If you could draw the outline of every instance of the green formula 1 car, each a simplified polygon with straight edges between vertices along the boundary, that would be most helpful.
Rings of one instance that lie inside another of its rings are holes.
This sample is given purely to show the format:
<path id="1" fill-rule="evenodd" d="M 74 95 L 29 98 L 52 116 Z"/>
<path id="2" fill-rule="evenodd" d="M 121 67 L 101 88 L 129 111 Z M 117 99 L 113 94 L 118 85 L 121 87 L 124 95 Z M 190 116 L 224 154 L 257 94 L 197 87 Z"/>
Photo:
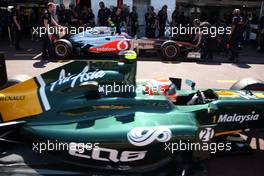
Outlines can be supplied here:
<path id="1" fill-rule="evenodd" d="M 158 78 L 145 82 L 136 82 L 136 61 L 130 54 L 129 59 L 123 58 L 118 61 L 75 61 L 20 83 L 4 88 L 0 91 L 0 126 L 1 150 L 8 150 L 7 144 L 22 143 L 32 147 L 34 154 L 41 156 L 45 153 L 50 153 L 65 162 L 87 167 L 125 172 L 146 172 L 160 167 L 170 162 L 176 162 L 175 166 L 182 175 L 186 175 L 191 172 L 191 163 L 195 163 L 207 158 L 211 153 L 243 150 L 248 147 L 242 140 L 238 140 L 236 133 L 247 129 L 262 128 L 264 123 L 264 99 L 263 82 L 252 79 L 243 80 L 234 85 L 232 90 L 195 90 L 195 82 L 187 81 L 191 88 L 190 90 L 181 90 L 181 80 L 176 78 L 165 79 Z"/>

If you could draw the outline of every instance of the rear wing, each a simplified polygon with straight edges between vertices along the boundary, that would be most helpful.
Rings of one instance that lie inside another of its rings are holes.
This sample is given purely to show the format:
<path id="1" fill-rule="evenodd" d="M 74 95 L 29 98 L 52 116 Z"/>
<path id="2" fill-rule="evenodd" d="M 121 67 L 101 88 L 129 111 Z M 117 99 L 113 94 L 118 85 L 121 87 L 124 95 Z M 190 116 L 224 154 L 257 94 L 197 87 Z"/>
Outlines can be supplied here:
<path id="1" fill-rule="evenodd" d="M 7 76 L 6 66 L 5 62 L 4 53 L 2 52 L 0 52 L 0 88 L 6 84 L 8 79 Z"/>

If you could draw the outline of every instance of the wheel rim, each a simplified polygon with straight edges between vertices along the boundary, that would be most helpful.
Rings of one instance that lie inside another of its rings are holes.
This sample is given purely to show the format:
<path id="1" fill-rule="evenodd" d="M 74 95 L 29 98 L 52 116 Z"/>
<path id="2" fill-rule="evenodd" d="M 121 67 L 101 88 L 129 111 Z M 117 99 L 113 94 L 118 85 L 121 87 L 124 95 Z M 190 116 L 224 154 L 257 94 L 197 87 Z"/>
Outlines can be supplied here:
<path id="1" fill-rule="evenodd" d="M 167 57 L 172 58 L 176 57 L 177 55 L 177 47 L 172 45 L 170 45 L 165 48 L 165 53 Z"/>
<path id="2" fill-rule="evenodd" d="M 66 46 L 62 44 L 58 44 L 55 49 L 56 55 L 60 56 L 61 57 L 65 57 L 67 54 L 67 50 Z"/>

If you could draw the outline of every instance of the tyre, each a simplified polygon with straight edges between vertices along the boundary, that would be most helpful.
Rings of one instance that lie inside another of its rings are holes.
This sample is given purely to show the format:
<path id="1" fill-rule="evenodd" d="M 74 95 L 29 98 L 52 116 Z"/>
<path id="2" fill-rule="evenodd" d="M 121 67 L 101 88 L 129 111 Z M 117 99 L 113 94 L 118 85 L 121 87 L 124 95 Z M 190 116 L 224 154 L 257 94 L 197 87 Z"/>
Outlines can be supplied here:
<path id="1" fill-rule="evenodd" d="M 233 90 L 255 90 L 264 91 L 264 82 L 261 80 L 253 78 L 246 78 L 242 79 L 233 84 L 230 89 Z"/>
<path id="2" fill-rule="evenodd" d="M 72 54 L 72 44 L 70 43 L 71 42 L 65 39 L 61 39 L 57 41 L 54 44 L 54 52 L 55 56 L 59 59 L 65 59 L 69 58 Z"/>
<path id="3" fill-rule="evenodd" d="M 161 51 L 163 58 L 169 60 L 176 59 L 178 58 L 180 53 L 180 49 L 178 45 L 173 41 L 167 41 L 163 43 L 161 47 Z"/>

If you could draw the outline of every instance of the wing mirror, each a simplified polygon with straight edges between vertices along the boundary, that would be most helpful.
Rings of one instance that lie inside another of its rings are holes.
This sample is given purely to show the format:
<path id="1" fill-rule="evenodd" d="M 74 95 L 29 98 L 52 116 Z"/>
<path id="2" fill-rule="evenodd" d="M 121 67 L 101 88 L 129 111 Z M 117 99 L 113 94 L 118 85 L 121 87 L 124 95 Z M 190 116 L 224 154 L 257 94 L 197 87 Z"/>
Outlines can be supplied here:
<path id="1" fill-rule="evenodd" d="M 86 81 L 88 82 L 84 82 L 80 84 L 79 85 L 77 89 L 79 90 L 83 90 L 87 91 L 85 93 L 85 97 L 88 99 L 96 99 L 100 98 L 100 96 L 99 83 L 96 81 Z"/>
<path id="2" fill-rule="evenodd" d="M 191 80 L 188 80 L 188 78 L 185 82 L 185 84 L 189 86 L 189 88 L 190 86 L 192 90 L 195 90 L 196 83 Z"/>
<path id="3" fill-rule="evenodd" d="M 170 77 L 169 80 L 176 86 L 177 90 L 181 90 L 182 79 L 178 78 L 174 78 Z"/>
<path id="4" fill-rule="evenodd" d="M 92 90 L 90 91 L 94 90 L 98 90 L 99 85 L 97 81 L 86 81 L 88 82 L 84 82 L 80 83 L 77 89 L 80 89 L 78 90 L 83 89 Z"/>

